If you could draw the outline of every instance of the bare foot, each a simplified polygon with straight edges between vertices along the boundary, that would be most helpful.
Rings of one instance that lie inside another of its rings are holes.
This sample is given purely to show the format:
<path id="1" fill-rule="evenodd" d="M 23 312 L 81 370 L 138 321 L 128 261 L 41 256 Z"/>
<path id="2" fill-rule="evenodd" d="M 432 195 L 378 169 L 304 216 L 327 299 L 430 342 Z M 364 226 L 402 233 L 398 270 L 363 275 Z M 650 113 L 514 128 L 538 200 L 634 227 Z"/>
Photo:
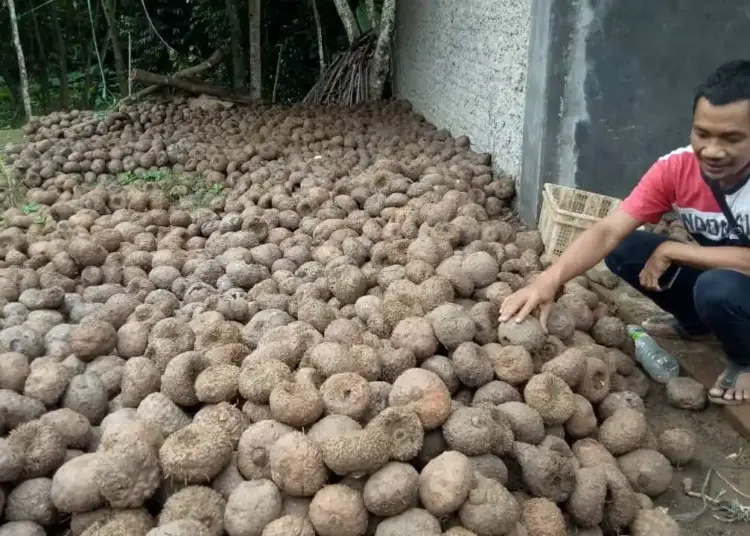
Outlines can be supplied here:
<path id="1" fill-rule="evenodd" d="M 716 404 L 740 404 L 750 402 L 750 366 L 741 366 L 730 364 L 726 371 L 719 376 L 715 385 L 709 392 L 709 400 Z"/>

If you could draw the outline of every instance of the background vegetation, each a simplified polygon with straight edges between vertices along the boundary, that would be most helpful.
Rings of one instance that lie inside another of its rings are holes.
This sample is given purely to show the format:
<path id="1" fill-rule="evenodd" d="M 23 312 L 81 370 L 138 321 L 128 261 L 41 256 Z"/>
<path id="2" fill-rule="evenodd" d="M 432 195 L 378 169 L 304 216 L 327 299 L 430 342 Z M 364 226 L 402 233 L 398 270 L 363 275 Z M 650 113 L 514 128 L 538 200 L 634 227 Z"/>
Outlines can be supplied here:
<path id="1" fill-rule="evenodd" d="M 236 90 L 262 100 L 284 103 L 300 101 L 311 89 L 321 74 L 321 49 L 326 66 L 361 33 L 379 25 L 381 2 L 364 0 L 359 4 L 351 0 L 172 0 L 29 0 L 15 3 L 16 20 L 28 76 L 29 93 L 33 115 L 44 115 L 62 109 L 107 109 L 145 86 L 128 82 L 131 68 L 165 75 L 206 60 L 219 48 L 227 53 L 215 68 L 200 74 L 201 81 Z M 13 45 L 12 20 L 8 0 L 0 2 L 0 39 L 6 44 L 0 47 L 0 129 L 16 128 L 25 122 L 21 77 L 17 52 Z M 353 32 L 345 13 L 349 8 L 357 27 Z M 260 60 L 260 84 L 253 78 Z M 258 52 L 253 50 L 253 42 L 260 45 Z"/>

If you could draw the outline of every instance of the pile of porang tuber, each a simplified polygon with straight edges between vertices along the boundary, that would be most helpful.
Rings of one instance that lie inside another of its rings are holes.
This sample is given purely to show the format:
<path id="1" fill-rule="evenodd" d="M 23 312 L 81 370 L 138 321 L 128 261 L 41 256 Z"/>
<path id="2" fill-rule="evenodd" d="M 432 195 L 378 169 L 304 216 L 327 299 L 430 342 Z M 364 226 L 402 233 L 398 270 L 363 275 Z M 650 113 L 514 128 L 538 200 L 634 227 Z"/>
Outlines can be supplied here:
<path id="1" fill-rule="evenodd" d="M 631 358 L 633 347 L 624 327 L 580 278 L 566 285 L 551 315 L 547 334 L 536 318 L 498 325 L 498 308 L 505 298 L 537 275 L 545 263 L 540 235 L 512 225 L 513 181 L 492 177 L 488 156 L 471 151 L 468 139 L 436 130 L 401 102 L 348 108 L 204 108 L 180 101 L 136 106 L 99 121 L 83 113 L 56 114 L 32 121 L 25 145 L 8 147 L 7 173 L 29 186 L 23 206 L 6 209 L 0 234 L 0 536 L 69 534 L 73 536 L 451 536 L 678 535 L 677 525 L 650 502 L 670 486 L 674 467 L 692 460 L 695 438 L 676 428 L 656 435 L 643 416 L 648 380 Z M 174 204 L 156 180 L 117 182 L 120 173 L 158 177 L 154 172 L 197 173 L 222 187 L 203 205 L 190 204 L 188 192 Z"/>

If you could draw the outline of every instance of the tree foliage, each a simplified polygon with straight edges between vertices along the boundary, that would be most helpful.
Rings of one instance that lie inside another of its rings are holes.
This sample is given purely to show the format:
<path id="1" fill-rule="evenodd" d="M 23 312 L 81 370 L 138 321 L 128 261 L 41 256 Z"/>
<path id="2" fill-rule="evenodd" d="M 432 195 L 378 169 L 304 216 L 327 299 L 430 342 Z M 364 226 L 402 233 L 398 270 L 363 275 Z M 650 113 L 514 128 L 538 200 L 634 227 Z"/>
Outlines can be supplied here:
<path id="1" fill-rule="evenodd" d="M 143 89 L 128 83 L 129 69 L 139 69 L 155 73 L 170 74 L 206 59 L 218 48 L 228 52 L 220 65 L 200 77 L 210 84 L 250 88 L 249 44 L 251 27 L 248 0 L 29 0 L 17 4 L 17 21 L 28 74 L 33 115 L 39 115 L 66 108 L 101 109 L 110 107 L 126 96 L 128 91 Z M 260 0 L 261 97 L 267 101 L 275 94 L 279 103 L 299 101 L 312 87 L 320 74 L 319 41 L 312 2 L 308 0 Z M 0 37 L 6 44 L 0 51 L 0 128 L 21 124 L 25 119 L 18 62 L 12 43 L 10 16 L 6 2 L 0 2 Z M 333 0 L 317 0 L 324 56 L 330 59 L 350 44 Z M 360 30 L 365 32 L 373 28 L 370 11 L 381 8 L 382 0 L 361 0 L 361 5 L 352 0 L 350 4 Z"/>

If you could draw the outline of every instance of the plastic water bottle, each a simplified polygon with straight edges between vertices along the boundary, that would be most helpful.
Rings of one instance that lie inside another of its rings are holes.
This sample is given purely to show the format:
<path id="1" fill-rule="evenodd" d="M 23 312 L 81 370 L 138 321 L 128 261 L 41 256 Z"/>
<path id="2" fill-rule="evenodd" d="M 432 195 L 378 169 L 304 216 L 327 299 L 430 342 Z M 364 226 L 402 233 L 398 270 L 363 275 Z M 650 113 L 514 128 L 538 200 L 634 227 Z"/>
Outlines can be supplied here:
<path id="1" fill-rule="evenodd" d="M 647 333 L 640 326 L 630 325 L 627 328 L 629 334 L 635 343 L 635 359 L 643 368 L 646 372 L 654 381 L 664 384 L 670 379 L 678 376 L 680 371 L 679 360 L 664 349 Z"/>

